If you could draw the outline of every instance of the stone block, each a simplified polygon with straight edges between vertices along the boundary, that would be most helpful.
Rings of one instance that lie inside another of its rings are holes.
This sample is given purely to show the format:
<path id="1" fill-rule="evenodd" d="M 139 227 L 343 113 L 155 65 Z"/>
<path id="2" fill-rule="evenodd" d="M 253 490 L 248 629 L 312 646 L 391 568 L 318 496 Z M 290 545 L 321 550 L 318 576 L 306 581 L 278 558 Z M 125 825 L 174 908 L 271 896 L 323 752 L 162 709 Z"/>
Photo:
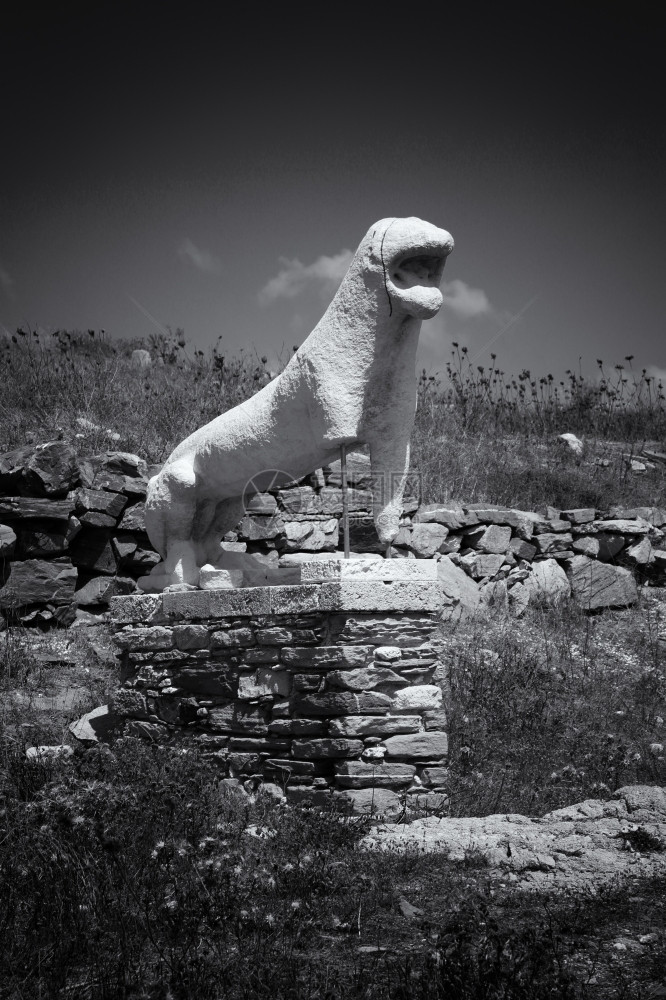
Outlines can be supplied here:
<path id="1" fill-rule="evenodd" d="M 262 667 L 250 675 L 241 675 L 238 684 L 238 696 L 240 700 L 252 700 L 268 696 L 288 697 L 291 690 L 291 676 L 283 671 L 276 672 L 267 667 Z"/>
<path id="2" fill-rule="evenodd" d="M 114 524 L 127 505 L 127 497 L 119 493 L 114 493 L 103 490 L 80 488 L 74 494 L 75 511 L 78 516 L 90 512 L 99 512 L 109 516 Z"/>
<path id="3" fill-rule="evenodd" d="M 420 646 L 424 641 L 429 640 L 438 625 L 439 615 L 434 613 L 407 612 L 398 615 L 386 614 L 358 613 L 332 615 L 330 620 L 331 628 L 338 642 L 358 644 L 372 642 L 380 646 L 392 646 L 409 649 Z"/>
<path id="4" fill-rule="evenodd" d="M 499 570 L 504 560 L 503 554 L 487 554 L 474 552 L 461 557 L 461 563 L 469 572 L 473 579 L 478 580 L 494 576 Z"/>
<path id="5" fill-rule="evenodd" d="M 210 634 L 208 628 L 204 625 L 178 625 L 173 628 L 172 632 L 176 648 L 180 650 L 187 650 L 208 649 L 210 645 Z"/>
<path id="6" fill-rule="evenodd" d="M 130 594 L 136 591 L 136 583 L 133 579 L 118 576 L 112 577 L 105 576 L 92 578 L 82 588 L 75 592 L 73 602 L 79 606 L 87 606 L 101 604 L 107 604 L 113 597 L 124 594 Z"/>
<path id="7" fill-rule="evenodd" d="M 115 527 L 117 521 L 112 516 L 96 511 L 90 511 L 78 514 L 78 518 L 83 526 L 103 528 L 111 529 Z"/>
<path id="8" fill-rule="evenodd" d="M 269 591 L 270 613 L 274 615 L 300 614 L 314 612 L 319 609 L 319 587 L 315 585 L 288 585 L 265 588 Z"/>
<path id="9" fill-rule="evenodd" d="M 299 647 L 291 647 L 283 649 L 281 655 L 281 662 L 291 668 L 304 668 L 308 671 L 339 669 L 345 668 L 352 669 L 363 667 L 371 661 L 373 654 L 373 647 L 369 645 L 337 645 L 339 646 Z"/>
<path id="10" fill-rule="evenodd" d="M 172 629 L 162 626 L 128 628 L 115 634 L 114 640 L 117 646 L 134 652 L 150 650 L 170 650 L 173 646 L 173 636 Z"/>
<path id="11" fill-rule="evenodd" d="M 465 505 L 466 512 L 475 514 L 478 522 L 485 524 L 496 524 L 511 527 L 523 539 L 529 541 L 533 534 L 535 525 L 540 519 L 537 515 L 531 512 L 521 511 L 491 505 L 477 504 Z"/>
<path id="12" fill-rule="evenodd" d="M 567 532 L 544 532 L 536 535 L 534 539 L 537 549 L 540 554 L 553 554 L 571 549 L 573 545 L 573 536 Z"/>
<path id="13" fill-rule="evenodd" d="M 7 520 L 20 520 L 41 519 L 67 522 L 74 509 L 73 499 L 62 500 L 36 499 L 29 497 L 0 497 L 0 517 Z"/>
<path id="14" fill-rule="evenodd" d="M 245 505 L 245 509 L 248 514 L 255 515 L 261 515 L 271 517 L 277 512 L 277 501 L 275 497 L 269 493 L 255 493 Z"/>
<path id="15" fill-rule="evenodd" d="M 560 534 L 570 532 L 572 526 L 570 521 L 560 518 L 553 511 L 553 516 L 548 516 L 544 518 L 539 518 L 534 525 L 534 535 L 553 534 Z"/>
<path id="16" fill-rule="evenodd" d="M 596 517 L 596 510 L 593 508 L 575 508 L 561 511 L 561 515 L 572 524 L 577 525 L 585 524 L 593 522 Z"/>
<path id="17" fill-rule="evenodd" d="M 443 759 L 448 755 L 448 741 L 446 733 L 434 731 L 413 734 L 391 736 L 383 741 L 389 757 L 433 761 Z"/>
<path id="18" fill-rule="evenodd" d="M 286 739 L 281 739 L 276 736 L 269 735 L 264 737 L 237 737 L 232 736 L 229 741 L 229 749 L 231 753 L 252 753 L 256 754 L 271 753 L 288 753 L 290 748 L 290 740 Z"/>
<path id="19" fill-rule="evenodd" d="M 447 556 L 443 556 L 436 562 L 438 581 L 445 597 L 451 604 L 448 609 L 444 602 L 444 616 L 447 620 L 453 617 L 462 617 L 473 613 L 479 604 L 480 597 L 479 588 L 461 568 L 457 566 Z"/>
<path id="20" fill-rule="evenodd" d="M 259 645 L 278 646 L 283 646 L 292 642 L 292 631 L 281 627 L 270 627 L 268 628 L 258 629 L 256 633 L 256 640 Z"/>
<path id="21" fill-rule="evenodd" d="M 29 527 L 18 529 L 18 540 L 16 556 L 21 559 L 48 557 L 67 554 L 70 542 L 73 537 L 69 530 L 69 524 L 35 520 L 29 522 Z M 11 531 L 10 527 L 5 530 Z"/>
<path id="22" fill-rule="evenodd" d="M 455 531 L 465 526 L 470 526 L 478 523 L 478 519 L 474 513 L 466 514 L 460 504 L 443 504 L 431 503 L 419 506 L 414 518 L 414 523 L 437 523 L 443 525 L 450 531 Z"/>
<path id="23" fill-rule="evenodd" d="M 605 607 L 625 607 L 634 603 L 639 599 L 636 584 L 631 570 L 590 559 L 583 555 L 577 555 L 571 560 L 568 575 L 573 595 L 577 603 L 587 611 Z"/>
<path id="24" fill-rule="evenodd" d="M 435 813 L 441 815 L 448 811 L 449 803 L 449 796 L 443 793 L 426 790 L 416 790 L 409 793 L 406 799 L 406 807 L 408 816 L 421 815 L 426 814 L 431 815 Z"/>
<path id="25" fill-rule="evenodd" d="M 306 736 L 322 736 L 326 734 L 327 730 L 327 723 L 319 719 L 296 719 L 286 718 L 284 719 L 273 719 L 268 725 L 268 731 L 278 735 L 299 737 Z"/>
<path id="26" fill-rule="evenodd" d="M 106 530 L 100 528 L 84 527 L 71 542 L 70 551 L 72 562 L 76 565 L 97 574 L 115 575 L 118 567 L 116 557 L 112 546 L 110 533 Z"/>
<path id="27" fill-rule="evenodd" d="M 208 662 L 200 664 L 190 663 L 171 671 L 171 679 L 175 685 L 189 693 L 201 696 L 232 699 L 237 697 L 239 672 L 235 669 L 227 667 L 220 669 L 218 665 Z"/>
<path id="28" fill-rule="evenodd" d="M 319 691 L 323 681 L 323 675 L 319 673 L 313 674 L 307 672 L 302 674 L 294 674 L 292 681 L 293 691 L 301 693 L 311 693 Z"/>
<path id="29" fill-rule="evenodd" d="M 609 562 L 614 560 L 617 555 L 621 552 L 625 544 L 625 540 L 624 535 L 601 532 L 595 536 L 598 546 L 596 558 L 603 562 Z"/>
<path id="30" fill-rule="evenodd" d="M 418 559 L 431 559 L 441 548 L 449 533 L 449 529 L 440 523 L 434 522 L 416 522 L 412 527 L 405 544 L 408 549 L 416 555 Z M 399 544 L 396 539 L 395 544 Z"/>
<path id="31" fill-rule="evenodd" d="M 442 690 L 436 685 L 414 685 L 400 690 L 395 693 L 391 707 L 392 711 L 422 711 L 439 708 L 442 703 Z"/>
<path id="32" fill-rule="evenodd" d="M 356 515 L 350 522 L 350 548 L 353 553 L 371 554 L 370 553 L 385 555 L 386 545 L 380 541 L 376 531 L 373 518 L 369 516 L 366 518 Z"/>
<path id="33" fill-rule="evenodd" d="M 322 739 L 292 739 L 291 756 L 297 759 L 331 759 L 359 757 L 364 748 L 362 740 L 340 738 Z"/>
<path id="34" fill-rule="evenodd" d="M 392 706 L 391 698 L 387 695 L 377 692 L 363 692 L 357 693 L 345 691 L 301 695 L 294 697 L 292 704 L 294 711 L 307 715 L 316 716 L 358 715 L 367 714 L 384 714 L 390 710 Z"/>
<path id="35" fill-rule="evenodd" d="M 12 528 L 4 524 L 0 524 L 0 560 L 10 559 L 14 553 L 17 537 Z"/>
<path id="36" fill-rule="evenodd" d="M 123 533 L 115 536 L 111 539 L 113 549 L 119 564 L 122 565 L 132 558 L 138 547 L 135 537 L 130 533 Z"/>
<path id="37" fill-rule="evenodd" d="M 247 541 L 259 541 L 273 539 L 283 535 L 285 531 L 285 525 L 281 517 L 278 514 L 270 516 L 255 515 L 251 516 L 247 515 L 243 518 L 238 529 L 238 533 L 240 538 Z"/>
<path id="38" fill-rule="evenodd" d="M 268 758 L 263 763 L 263 767 L 266 771 L 281 772 L 284 780 L 287 780 L 295 775 L 314 777 L 318 772 L 322 770 L 322 766 L 310 761 L 302 761 L 285 758 Z M 324 765 L 324 767 L 329 767 L 332 765 Z"/>
<path id="39" fill-rule="evenodd" d="M 331 737 L 384 737 L 401 734 L 411 734 L 420 732 L 424 729 L 421 716 L 390 716 L 386 715 L 378 716 L 360 716 L 348 715 L 348 716 L 332 718 L 329 724 L 329 733 Z"/>
<path id="40" fill-rule="evenodd" d="M 110 601 L 109 618 L 112 623 L 118 625 L 142 622 L 148 622 L 162 619 L 162 594 L 137 594 L 129 597 L 115 597 Z"/>
<path id="41" fill-rule="evenodd" d="M 437 564 L 429 559 L 418 560 L 396 559 L 365 559 L 359 558 L 346 560 L 342 559 L 333 559 L 329 561 L 319 560 L 301 565 L 301 579 L 302 583 L 334 582 L 350 580 L 362 581 L 364 580 L 389 582 L 399 580 L 411 580 L 425 582 L 437 580 Z"/>
<path id="42" fill-rule="evenodd" d="M 449 780 L 449 773 L 448 769 L 441 767 L 429 767 L 423 769 L 420 776 L 424 785 L 430 787 L 442 787 L 446 786 Z"/>
<path id="43" fill-rule="evenodd" d="M 597 536 L 582 536 L 574 538 L 572 547 L 573 551 L 578 554 L 582 554 L 595 559 L 599 556 L 600 546 Z M 614 536 L 620 539 L 620 548 L 622 547 L 623 539 L 621 536 Z"/>
<path id="44" fill-rule="evenodd" d="M 405 681 L 403 677 L 388 667 L 371 665 L 363 668 L 346 670 L 334 670 L 327 674 L 326 681 L 330 687 L 353 691 L 371 690 L 384 685 L 404 685 Z"/>
<path id="45" fill-rule="evenodd" d="M 120 688 L 114 692 L 110 704 L 111 712 L 117 716 L 139 718 L 147 719 L 148 715 L 148 710 L 145 696 L 140 692 L 131 688 Z"/>
<path id="46" fill-rule="evenodd" d="M 402 660 L 402 650 L 396 646 L 378 646 L 374 652 L 375 659 L 379 661 L 393 663 Z"/>
<path id="47" fill-rule="evenodd" d="M 509 547 L 511 539 L 511 527 L 500 525 L 492 524 L 487 526 L 482 525 L 465 534 L 464 542 L 479 552 L 490 554 L 504 554 Z"/>
<path id="48" fill-rule="evenodd" d="M 363 788 L 361 789 L 350 789 L 335 793 L 335 799 L 341 806 L 346 805 L 354 815 L 369 815 L 391 819 L 395 819 L 403 813 L 404 807 L 402 799 L 396 792 L 386 788 Z"/>
<path id="49" fill-rule="evenodd" d="M 311 486 L 300 486 L 289 489 L 280 490 L 278 494 L 278 499 L 280 507 L 288 516 L 314 514 L 321 513 L 321 505 L 318 497 Z"/>
<path id="50" fill-rule="evenodd" d="M 321 513 L 336 517 L 342 517 L 342 490 L 328 485 L 320 491 L 319 497 Z M 349 513 L 355 513 L 371 511 L 373 500 L 371 492 L 349 488 L 347 492 L 348 507 Z"/>
<path id="51" fill-rule="evenodd" d="M 639 536 L 649 533 L 652 527 L 649 522 L 640 518 L 635 519 L 611 519 L 595 520 L 592 525 L 595 530 L 615 534 L 620 534 L 628 536 Z"/>
<path id="52" fill-rule="evenodd" d="M 255 635 L 253 629 L 249 627 L 242 627 L 233 629 L 220 629 L 210 632 L 210 639 L 209 646 L 211 650 L 235 648 L 239 647 L 245 649 L 255 644 Z M 209 629 L 205 626 L 202 626 L 208 633 Z M 244 651 L 244 656 L 247 655 Z"/>
<path id="53" fill-rule="evenodd" d="M 361 452 L 349 452 L 346 457 L 346 469 L 348 485 L 360 489 L 371 490 L 373 486 L 373 480 L 369 456 Z M 341 486 L 341 463 L 337 459 L 324 469 L 326 483 L 331 486 Z"/>
<path id="54" fill-rule="evenodd" d="M 8 580 L 0 590 L 0 609 L 15 609 L 38 603 L 68 604 L 73 600 L 77 577 L 77 570 L 68 558 L 57 558 L 52 560 L 29 560 L 12 562 Z"/>
<path id="55" fill-rule="evenodd" d="M 343 762 L 335 765 L 335 772 L 336 784 L 342 788 L 391 788 L 396 789 L 409 787 L 416 772 L 416 767 L 409 764 L 394 762 L 371 764 L 353 760 Z"/>
<path id="56" fill-rule="evenodd" d="M 524 585 L 527 590 L 530 600 L 536 600 L 546 604 L 553 605 L 569 598 L 572 589 L 566 574 L 554 558 L 533 563 L 531 575 L 524 580 Z"/>
<path id="57" fill-rule="evenodd" d="M 119 531 L 136 532 L 146 533 L 145 520 L 145 502 L 140 502 L 126 509 L 118 525 Z"/>
<path id="58" fill-rule="evenodd" d="M 626 549 L 625 556 L 628 561 L 637 566 L 645 567 L 654 562 L 653 548 L 650 539 L 644 536 L 641 540 L 630 546 Z"/>
<path id="59" fill-rule="evenodd" d="M 249 665 L 258 664 L 277 664 L 279 661 L 279 650 L 275 647 L 254 647 L 242 649 L 243 662 Z"/>
<path id="60" fill-rule="evenodd" d="M 268 728 L 265 715 L 257 709 L 233 704 L 226 706 L 210 708 L 207 720 L 208 727 L 217 732 L 233 734 L 242 734 L 262 736 L 268 734 Z"/>
<path id="61" fill-rule="evenodd" d="M 4 454 L 0 456 L 0 492 L 9 493 L 31 497 L 62 497 L 78 483 L 80 475 L 76 453 L 71 445 L 64 441 L 54 441 L 38 445 L 28 445 Z"/>
<path id="62" fill-rule="evenodd" d="M 510 540 L 509 551 L 513 553 L 518 559 L 522 559 L 530 563 L 536 554 L 537 550 L 536 546 L 519 537 L 515 537 Z"/>
<path id="63" fill-rule="evenodd" d="M 349 581 L 320 585 L 319 606 L 321 610 L 332 611 L 438 611 L 444 601 L 444 595 L 438 583 L 426 583 L 407 581 L 396 581 L 391 583 L 363 582 Z"/>

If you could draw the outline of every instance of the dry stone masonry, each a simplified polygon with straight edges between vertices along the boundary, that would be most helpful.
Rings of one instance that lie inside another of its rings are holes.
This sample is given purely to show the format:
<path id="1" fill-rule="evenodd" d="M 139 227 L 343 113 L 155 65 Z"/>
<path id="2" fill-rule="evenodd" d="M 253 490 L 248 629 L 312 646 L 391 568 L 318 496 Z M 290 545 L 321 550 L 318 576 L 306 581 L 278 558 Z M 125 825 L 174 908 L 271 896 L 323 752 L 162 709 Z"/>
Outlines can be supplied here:
<path id="1" fill-rule="evenodd" d="M 0 617 L 32 626 L 66 625 L 106 611 L 112 596 L 136 592 L 136 581 L 160 560 L 145 532 L 144 505 L 149 475 L 156 471 L 135 455 L 115 451 L 82 458 L 64 441 L 28 447 L 0 456 Z M 401 561 L 432 561 L 450 603 L 441 607 L 445 617 L 472 609 L 481 601 L 503 602 L 517 614 L 532 600 L 573 598 L 586 609 L 629 605 L 637 599 L 637 583 L 666 584 L 666 511 L 655 507 L 518 511 L 487 504 L 435 503 L 419 505 L 417 499 L 406 497 L 390 554 Z M 339 461 L 289 486 L 254 495 L 235 528 L 226 534 L 223 545 L 228 557 L 254 555 L 258 570 L 253 577 L 242 580 L 246 587 L 265 583 L 299 583 L 303 562 L 329 558 L 340 550 L 342 505 Z M 348 456 L 351 554 L 374 553 L 379 560 L 385 548 L 376 534 L 372 512 L 372 476 L 368 457 L 361 453 Z"/>
<path id="2" fill-rule="evenodd" d="M 110 612 L 120 653 L 122 683 L 111 706 L 132 734 L 160 742 L 170 740 L 193 746 L 217 759 L 229 777 L 261 780 L 282 786 L 290 800 L 322 803 L 336 799 L 360 813 L 373 807 L 386 814 L 445 806 L 447 738 L 444 704 L 448 674 L 438 654 L 436 632 L 444 596 L 429 563 L 413 568 L 406 578 L 399 578 L 391 561 L 381 561 L 373 576 L 356 572 L 348 578 L 339 563 L 307 568 L 321 581 L 291 586 L 192 591 L 115 597 Z"/>

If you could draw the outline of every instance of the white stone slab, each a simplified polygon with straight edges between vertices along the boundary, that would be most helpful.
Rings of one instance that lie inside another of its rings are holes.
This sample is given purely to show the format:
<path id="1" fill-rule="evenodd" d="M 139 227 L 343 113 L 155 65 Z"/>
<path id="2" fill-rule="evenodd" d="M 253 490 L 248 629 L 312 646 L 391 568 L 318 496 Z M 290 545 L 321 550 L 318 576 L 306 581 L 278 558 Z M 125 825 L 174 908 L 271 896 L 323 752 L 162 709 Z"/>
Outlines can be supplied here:
<path id="1" fill-rule="evenodd" d="M 360 581 L 369 581 L 374 580 L 383 582 L 404 581 L 432 582 L 438 580 L 437 565 L 435 560 L 385 559 L 318 560 L 301 564 L 301 583 L 314 583 L 339 582 L 347 580 Z"/>

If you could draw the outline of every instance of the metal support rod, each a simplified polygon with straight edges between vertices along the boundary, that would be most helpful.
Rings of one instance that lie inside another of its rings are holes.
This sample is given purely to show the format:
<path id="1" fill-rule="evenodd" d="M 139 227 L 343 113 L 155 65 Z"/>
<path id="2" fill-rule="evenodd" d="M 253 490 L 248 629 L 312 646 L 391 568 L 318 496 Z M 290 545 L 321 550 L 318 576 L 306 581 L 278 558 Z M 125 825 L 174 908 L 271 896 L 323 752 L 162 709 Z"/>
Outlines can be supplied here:
<path id="1" fill-rule="evenodd" d="M 349 527 L 348 494 L 346 456 L 346 446 L 341 443 L 340 450 L 341 472 L 342 506 L 343 536 L 344 544 L 344 558 L 349 560 L 350 554 Z"/>

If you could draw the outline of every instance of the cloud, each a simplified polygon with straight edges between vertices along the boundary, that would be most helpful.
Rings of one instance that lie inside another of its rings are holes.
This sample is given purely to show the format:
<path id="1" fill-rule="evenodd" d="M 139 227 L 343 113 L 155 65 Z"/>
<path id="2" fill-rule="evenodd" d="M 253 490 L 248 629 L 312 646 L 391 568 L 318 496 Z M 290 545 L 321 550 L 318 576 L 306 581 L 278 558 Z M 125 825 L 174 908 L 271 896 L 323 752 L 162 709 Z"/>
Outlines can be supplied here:
<path id="1" fill-rule="evenodd" d="M 281 298 L 291 299 L 296 297 L 308 288 L 317 288 L 323 297 L 329 297 L 336 291 L 350 264 L 353 257 L 352 251 L 344 249 L 334 256 L 323 255 L 309 265 L 304 265 L 297 259 L 279 258 L 282 268 L 276 276 L 270 279 L 258 294 L 260 304 L 267 305 Z"/>
<path id="2" fill-rule="evenodd" d="M 208 252 L 199 248 L 187 237 L 178 248 L 178 255 L 183 260 L 188 260 L 198 269 L 206 273 L 215 274 L 219 274 L 222 269 L 222 263 L 220 259 Z"/>
<path id="3" fill-rule="evenodd" d="M 0 287 L 7 297 L 13 298 L 13 287 L 15 283 L 14 280 L 2 265 L 0 265 Z"/>
<path id="4" fill-rule="evenodd" d="M 491 314 L 493 310 L 484 290 L 473 288 L 460 279 L 455 279 L 449 282 L 445 282 L 441 287 L 443 298 L 443 305 L 451 310 L 460 317 L 466 319 L 478 316 Z"/>

